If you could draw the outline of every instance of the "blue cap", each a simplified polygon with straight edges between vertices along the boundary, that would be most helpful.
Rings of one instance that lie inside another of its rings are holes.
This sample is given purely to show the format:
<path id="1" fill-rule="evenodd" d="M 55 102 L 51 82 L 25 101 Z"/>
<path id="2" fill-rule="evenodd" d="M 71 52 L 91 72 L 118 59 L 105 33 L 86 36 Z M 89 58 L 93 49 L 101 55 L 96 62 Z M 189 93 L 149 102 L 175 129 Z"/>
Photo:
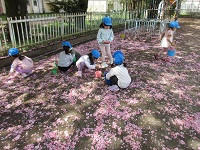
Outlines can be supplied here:
<path id="1" fill-rule="evenodd" d="M 112 21 L 110 17 L 104 17 L 102 20 L 104 24 L 108 26 L 112 26 Z"/>
<path id="2" fill-rule="evenodd" d="M 171 21 L 169 27 L 174 28 L 180 28 L 180 27 L 177 21 L 173 21 L 172 23 Z"/>
<path id="3" fill-rule="evenodd" d="M 121 65 L 122 64 L 124 60 L 124 56 L 121 54 L 119 53 L 114 55 L 114 59 L 113 60 L 116 65 Z"/>
<path id="4" fill-rule="evenodd" d="M 13 56 L 19 54 L 19 50 L 16 48 L 10 48 L 8 51 L 8 56 Z"/>
<path id="5" fill-rule="evenodd" d="M 94 49 L 93 51 L 92 49 L 92 54 L 95 59 L 96 57 L 96 59 L 100 57 L 100 54 L 98 50 Z"/>
<path id="6" fill-rule="evenodd" d="M 70 42 L 66 41 L 64 41 L 63 43 L 62 41 L 62 46 L 66 46 L 70 47 L 70 49 L 74 48 L 71 46 Z"/>
<path id="7" fill-rule="evenodd" d="M 124 58 L 124 54 L 119 50 L 116 50 L 113 54 L 113 58 L 116 54 L 120 54 L 123 55 Z"/>

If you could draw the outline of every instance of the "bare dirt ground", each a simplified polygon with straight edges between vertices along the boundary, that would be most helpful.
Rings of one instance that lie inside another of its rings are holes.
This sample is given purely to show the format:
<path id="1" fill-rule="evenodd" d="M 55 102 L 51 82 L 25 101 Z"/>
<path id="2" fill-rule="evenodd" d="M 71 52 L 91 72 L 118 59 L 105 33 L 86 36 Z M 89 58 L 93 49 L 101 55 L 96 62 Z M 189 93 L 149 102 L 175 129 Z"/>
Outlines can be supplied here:
<path id="1" fill-rule="evenodd" d="M 179 23 L 181 27 L 177 32 L 175 36 L 177 43 L 177 52 L 175 57 L 169 62 L 165 62 L 161 60 L 155 61 L 153 55 L 160 49 L 159 44 L 155 39 L 147 42 L 129 38 L 125 39 L 120 38 L 120 33 L 115 33 L 115 41 L 111 44 L 112 52 L 120 48 L 125 55 L 127 66 L 132 79 L 131 85 L 126 89 L 122 89 L 117 92 L 111 92 L 105 84 L 103 78 L 94 78 L 94 72 L 85 72 L 82 78 L 74 77 L 75 69 L 71 69 L 69 73 L 52 74 L 53 62 L 57 55 L 39 60 L 35 62 L 36 67 L 35 74 L 25 79 L 7 80 L 0 80 L 0 87 L 0 147 L 4 150 L 41 150 L 45 149 L 60 150 L 141 150 L 200 150 L 200 61 L 200 37 L 200 19 L 187 19 L 179 18 Z M 98 48 L 96 40 L 74 47 L 82 54 L 86 54 L 93 48 Z M 1 74 L 1 78 L 7 74 L 8 70 L 2 69 Z"/>

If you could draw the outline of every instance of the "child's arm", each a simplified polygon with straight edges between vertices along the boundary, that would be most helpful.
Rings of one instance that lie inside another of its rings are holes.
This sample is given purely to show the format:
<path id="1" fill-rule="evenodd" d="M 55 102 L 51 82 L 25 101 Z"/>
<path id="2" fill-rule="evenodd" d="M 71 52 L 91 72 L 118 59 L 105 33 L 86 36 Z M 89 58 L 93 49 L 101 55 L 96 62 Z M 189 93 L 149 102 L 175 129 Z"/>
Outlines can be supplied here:
<path id="1" fill-rule="evenodd" d="M 85 62 L 85 65 L 90 69 L 95 69 L 96 67 L 96 65 L 92 65 L 88 62 Z"/>
<path id="2" fill-rule="evenodd" d="M 34 63 L 32 59 L 28 57 L 26 57 L 28 61 L 31 61 L 29 62 Z"/>
<path id="3" fill-rule="evenodd" d="M 99 28 L 97 36 L 97 40 L 99 44 L 103 42 L 102 38 L 101 37 L 101 32 Z"/>
<path id="4" fill-rule="evenodd" d="M 110 41 L 108 42 L 112 42 L 114 39 L 114 34 L 112 28 L 111 31 L 110 36 L 108 40 Z"/>
<path id="5" fill-rule="evenodd" d="M 161 41 L 165 34 L 165 32 L 162 32 L 159 37 L 159 41 Z"/>
<path id="6" fill-rule="evenodd" d="M 170 40 L 170 37 L 173 36 L 169 34 L 167 37 L 167 41 L 169 42 L 171 46 L 175 47 L 175 43 L 174 45 Z"/>
<path id="7" fill-rule="evenodd" d="M 106 79 L 108 79 L 109 81 L 110 77 L 111 77 L 115 75 L 113 69 L 113 67 L 106 75 Z"/>
<path id="8" fill-rule="evenodd" d="M 12 66 L 7 77 L 9 79 L 10 78 L 14 75 L 14 70 L 15 70 Z M 12 65 L 13 66 L 13 65 Z"/>

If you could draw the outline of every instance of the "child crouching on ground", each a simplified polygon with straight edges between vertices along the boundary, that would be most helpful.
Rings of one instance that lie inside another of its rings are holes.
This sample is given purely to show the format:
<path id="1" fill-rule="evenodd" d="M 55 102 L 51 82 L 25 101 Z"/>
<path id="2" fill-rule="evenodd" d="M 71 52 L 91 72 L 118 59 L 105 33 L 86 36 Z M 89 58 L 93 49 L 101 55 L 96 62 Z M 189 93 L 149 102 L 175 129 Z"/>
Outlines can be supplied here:
<path id="1" fill-rule="evenodd" d="M 92 69 L 99 69 L 99 66 L 95 64 L 95 59 L 96 61 L 99 57 L 100 59 L 100 54 L 98 50 L 92 50 L 92 52 L 86 55 L 81 56 L 76 63 L 77 69 L 78 67 L 78 73 L 77 71 L 76 76 L 78 76 L 82 77 L 82 72 L 85 68 Z"/>
<path id="2" fill-rule="evenodd" d="M 58 64 L 58 69 L 63 72 L 66 72 L 71 66 L 75 66 L 76 64 L 76 60 L 80 58 L 80 54 L 79 54 L 73 50 L 73 48 L 70 43 L 71 42 L 65 41 L 63 42 L 62 43 L 63 51 L 59 53 Z"/>
<path id="3" fill-rule="evenodd" d="M 131 78 L 126 67 L 126 64 L 122 62 L 124 62 L 124 56 L 122 52 L 120 51 L 116 51 L 113 55 L 113 64 L 111 70 L 107 73 L 105 73 L 105 80 L 107 85 L 109 85 L 109 89 L 112 91 L 118 91 L 120 87 L 121 88 L 126 88 L 130 85 L 131 81 Z"/>
<path id="4" fill-rule="evenodd" d="M 21 74 L 23 78 L 27 77 L 33 73 L 34 67 L 33 60 L 30 58 L 26 56 L 24 56 L 20 54 L 18 49 L 16 48 L 10 48 L 8 52 L 8 56 L 10 56 L 15 59 L 14 60 L 11 66 L 11 68 L 9 74 L 9 78 L 13 76 L 15 72 L 15 71 Z"/>

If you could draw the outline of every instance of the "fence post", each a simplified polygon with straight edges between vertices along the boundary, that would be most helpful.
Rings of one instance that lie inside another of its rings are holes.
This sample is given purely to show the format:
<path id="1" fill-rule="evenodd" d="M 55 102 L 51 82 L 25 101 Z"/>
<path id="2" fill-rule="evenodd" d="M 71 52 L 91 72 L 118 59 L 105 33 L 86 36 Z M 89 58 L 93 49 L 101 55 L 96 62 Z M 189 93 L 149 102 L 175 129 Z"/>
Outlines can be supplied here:
<path id="1" fill-rule="evenodd" d="M 89 31 L 91 31 L 92 26 L 91 28 L 92 24 L 92 12 L 90 12 L 89 15 L 90 22 L 89 27 Z"/>
<path id="2" fill-rule="evenodd" d="M 7 18 L 8 26 L 9 30 L 10 38 L 12 45 L 12 47 L 15 47 L 16 46 L 16 42 L 14 37 L 15 35 L 14 36 L 12 26 L 10 22 L 10 18 Z"/>
<path id="3" fill-rule="evenodd" d="M 61 39 L 64 35 L 64 16 L 62 15 L 60 16 L 61 22 Z"/>

